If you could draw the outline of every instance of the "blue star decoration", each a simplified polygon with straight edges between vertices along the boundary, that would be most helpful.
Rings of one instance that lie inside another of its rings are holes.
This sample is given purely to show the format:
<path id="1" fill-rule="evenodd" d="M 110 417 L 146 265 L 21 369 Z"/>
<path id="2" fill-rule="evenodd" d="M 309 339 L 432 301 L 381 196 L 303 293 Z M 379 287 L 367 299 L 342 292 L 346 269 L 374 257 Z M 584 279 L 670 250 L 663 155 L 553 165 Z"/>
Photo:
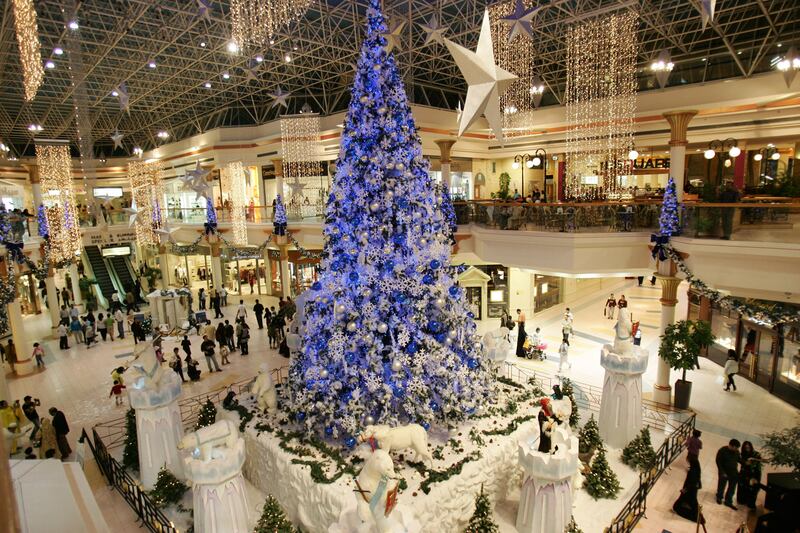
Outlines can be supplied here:
<path id="1" fill-rule="evenodd" d="M 525 7 L 523 0 L 516 0 L 514 11 L 508 16 L 500 19 L 509 29 L 508 42 L 511 43 L 519 34 L 524 34 L 532 39 L 532 20 L 543 7 L 538 6 L 529 9 Z"/>

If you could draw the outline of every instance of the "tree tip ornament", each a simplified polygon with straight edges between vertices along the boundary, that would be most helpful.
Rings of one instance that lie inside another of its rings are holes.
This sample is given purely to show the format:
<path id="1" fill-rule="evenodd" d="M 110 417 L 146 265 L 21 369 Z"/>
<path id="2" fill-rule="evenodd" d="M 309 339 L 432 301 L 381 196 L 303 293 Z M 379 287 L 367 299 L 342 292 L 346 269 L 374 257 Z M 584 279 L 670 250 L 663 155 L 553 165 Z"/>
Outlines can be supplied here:
<path id="1" fill-rule="evenodd" d="M 297 304 L 302 348 L 290 364 L 290 409 L 304 415 L 301 422 L 307 428 L 348 445 L 370 419 L 373 423 L 394 425 L 414 423 L 427 427 L 436 423 L 452 424 L 470 417 L 483 404 L 494 399 L 494 386 L 463 291 L 458 288 L 450 259 L 452 225 L 442 210 L 443 196 L 428 175 L 428 162 L 423 158 L 421 145 L 393 55 L 384 49 L 386 24 L 375 0 L 368 9 L 366 37 L 361 51 L 326 213 L 323 254 L 319 279 Z"/>

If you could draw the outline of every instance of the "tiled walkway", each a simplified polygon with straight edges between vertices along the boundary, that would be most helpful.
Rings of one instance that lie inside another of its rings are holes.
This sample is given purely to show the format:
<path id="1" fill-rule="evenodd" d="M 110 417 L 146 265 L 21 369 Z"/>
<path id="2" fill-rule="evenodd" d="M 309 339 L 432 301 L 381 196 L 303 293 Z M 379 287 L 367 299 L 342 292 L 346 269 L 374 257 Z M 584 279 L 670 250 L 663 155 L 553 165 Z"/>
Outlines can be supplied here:
<path id="1" fill-rule="evenodd" d="M 45 341 L 47 369 L 30 376 L 8 379 L 12 398 L 30 394 L 42 400 L 42 413 L 53 404 L 64 410 L 72 429 L 70 437 L 77 441 L 82 426 L 88 428 L 98 422 L 123 415 L 127 407 L 115 407 L 108 395 L 111 384 L 110 371 L 128 360 L 133 350 L 133 343 L 129 336 L 123 341 L 106 342 L 87 350 L 83 345 L 73 345 L 69 351 L 59 351 L 57 339 Z M 702 370 L 690 373 L 689 379 L 694 382 L 692 406 L 697 412 L 698 427 L 704 431 L 706 446 L 703 456 L 704 470 L 702 501 L 715 509 L 707 509 L 707 518 L 722 527 L 710 527 L 709 531 L 730 531 L 729 525 L 745 518 L 744 510 L 737 513 L 715 505 L 711 491 L 715 485 L 713 456 L 720 443 L 731 437 L 758 442 L 759 433 L 793 425 L 799 411 L 768 394 L 765 390 L 740 378 L 738 392 L 725 394 L 717 380 L 721 373 L 720 367 L 707 360 L 701 360 Z M 603 343 L 612 341 L 612 321 L 603 318 L 603 306 L 607 293 L 589 295 L 571 304 L 575 331 L 569 357 L 573 367 L 566 373 L 576 381 L 602 386 L 603 372 L 599 364 L 599 350 Z M 202 359 L 203 378 L 199 383 L 186 384 L 184 395 L 191 396 L 254 376 L 263 362 L 274 368 L 285 365 L 289 362 L 267 347 L 266 330 L 258 331 L 251 317 L 250 356 L 242 357 L 235 353 L 222 373 L 207 374 Z M 621 281 L 614 294 L 624 293 L 635 320 L 640 320 L 644 333 L 642 346 L 650 351 L 650 364 L 644 380 L 645 397 L 651 396 L 656 372 L 656 357 L 660 316 L 659 287 L 637 287 L 635 281 Z M 644 531 L 660 532 L 663 528 L 676 533 L 693 531 L 693 527 L 669 511 L 685 473 L 679 460 L 651 493 L 648 508 L 648 520 L 639 527 Z M 537 325 L 542 329 L 551 359 L 537 363 L 511 357 L 520 366 L 544 369 L 554 374 L 557 368 L 557 348 L 561 337 L 560 322 L 563 311 L 563 305 L 529 319 L 526 329 L 531 333 Z M 108 521 L 115 531 L 138 531 L 131 512 L 120 498 L 103 485 L 99 476 L 90 474 L 90 480 Z M 31 341 L 48 338 L 50 332 L 45 315 L 25 320 L 27 336 Z M 492 319 L 478 325 L 481 333 L 497 327 L 500 321 Z M 685 289 L 677 307 L 677 319 L 684 317 L 686 312 Z M 199 352 L 200 339 L 192 335 L 193 353 Z M 269 297 L 259 297 L 264 304 L 276 305 L 277 300 Z M 251 308 L 256 297 L 244 295 L 245 303 Z M 234 305 L 224 310 L 228 319 L 234 317 Z M 164 343 L 165 353 L 171 352 L 174 344 Z"/>

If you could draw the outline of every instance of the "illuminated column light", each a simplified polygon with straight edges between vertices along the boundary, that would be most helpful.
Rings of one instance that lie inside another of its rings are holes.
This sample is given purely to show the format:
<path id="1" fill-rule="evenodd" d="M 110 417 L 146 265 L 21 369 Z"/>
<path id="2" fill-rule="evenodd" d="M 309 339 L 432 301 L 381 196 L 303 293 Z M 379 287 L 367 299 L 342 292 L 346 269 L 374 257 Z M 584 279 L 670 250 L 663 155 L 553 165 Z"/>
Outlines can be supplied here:
<path id="1" fill-rule="evenodd" d="M 320 120 L 318 114 L 310 113 L 305 113 L 298 115 L 289 115 L 281 117 L 281 140 L 284 178 L 286 182 L 298 184 L 304 182 L 308 182 L 310 178 L 320 176 L 321 172 L 321 165 L 317 159 L 320 148 Z M 297 196 L 302 196 L 302 187 L 298 185 L 293 190 L 292 200 Z"/>
<path id="2" fill-rule="evenodd" d="M 44 72 L 41 55 L 36 12 L 32 0 L 12 0 L 16 34 L 19 50 L 20 62 L 23 70 L 25 101 L 32 101 L 43 81 Z"/>
<path id="3" fill-rule="evenodd" d="M 163 227 L 162 210 L 164 192 L 163 179 L 163 169 L 161 161 L 130 161 L 128 168 L 132 192 L 132 198 L 138 211 L 138 215 L 135 221 L 135 229 L 137 241 L 140 246 L 156 246 L 159 242 L 159 236 L 155 231 Z"/>
<path id="4" fill-rule="evenodd" d="M 246 202 L 245 171 L 242 162 L 238 161 L 227 164 L 222 171 L 225 177 L 224 181 L 229 187 L 229 192 L 231 204 L 231 219 L 233 236 L 232 241 L 238 245 L 248 245 L 246 222 L 246 212 L 247 206 Z"/>
<path id="5" fill-rule="evenodd" d="M 70 153 L 67 145 L 36 145 L 35 149 L 40 175 L 40 183 L 45 210 L 45 216 L 49 233 L 49 242 L 48 253 L 50 261 L 57 264 L 74 258 L 81 252 L 81 235 L 73 185 Z"/>
<path id="6" fill-rule="evenodd" d="M 268 43 L 273 44 L 271 38 L 280 28 L 301 17 L 311 3 L 311 0 L 230 0 L 230 10 L 233 41 L 240 47 L 247 45 L 262 47 Z"/>
<path id="7" fill-rule="evenodd" d="M 568 127 L 566 140 L 567 196 L 599 198 L 620 193 L 619 177 L 629 171 L 629 164 L 625 162 L 630 147 L 634 145 L 634 118 L 636 106 L 636 68 L 637 46 L 636 31 L 638 15 L 633 12 L 613 15 L 570 27 L 567 34 L 567 68 L 566 111 Z M 582 177 L 596 175 L 601 178 L 598 188 L 585 187 L 581 182 Z"/>

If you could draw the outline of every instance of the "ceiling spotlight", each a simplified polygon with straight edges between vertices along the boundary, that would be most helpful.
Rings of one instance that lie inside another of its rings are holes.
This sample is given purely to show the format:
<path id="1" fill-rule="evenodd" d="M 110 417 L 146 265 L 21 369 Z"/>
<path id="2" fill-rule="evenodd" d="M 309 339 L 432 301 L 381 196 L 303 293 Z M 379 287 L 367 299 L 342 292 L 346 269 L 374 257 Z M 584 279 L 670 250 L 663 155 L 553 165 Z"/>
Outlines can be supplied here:
<path id="1" fill-rule="evenodd" d="M 200 47 L 206 48 L 204 47 L 206 47 L 206 43 L 205 41 L 201 41 L 200 43 Z"/>
<path id="2" fill-rule="evenodd" d="M 707 61 L 707 57 L 706 59 L 705 57 L 701 59 L 702 62 L 706 62 Z"/>
<path id="3" fill-rule="evenodd" d="M 226 47 L 228 52 L 233 53 L 233 54 L 238 53 L 240 49 L 238 44 L 234 41 L 233 40 L 229 41 Z"/>
<path id="4" fill-rule="evenodd" d="M 777 43 L 777 47 L 779 48 L 782 47 L 782 43 Z"/>
<path id="5" fill-rule="evenodd" d="M 55 55 L 59 55 L 59 56 L 63 54 L 63 49 L 59 47 L 55 47 L 57 48 L 54 48 L 53 52 Z"/>
<path id="6" fill-rule="evenodd" d="M 535 85 L 530 88 L 529 91 L 531 95 L 543 94 L 544 90 L 544 85 L 540 84 L 541 85 Z"/>
<path id="7" fill-rule="evenodd" d="M 741 153 L 741 149 L 736 146 L 732 146 L 729 151 L 729 155 L 732 157 L 736 157 L 740 155 Z"/>
<path id="8" fill-rule="evenodd" d="M 165 130 L 161 130 L 157 133 L 157 137 L 164 140 L 168 138 L 169 138 L 170 134 L 166 131 Z"/>
<path id="9" fill-rule="evenodd" d="M 771 159 L 776 161 L 780 159 L 780 157 L 781 157 L 779 152 L 774 152 L 770 157 Z"/>
<path id="10" fill-rule="evenodd" d="M 73 19 L 74 20 L 69 21 L 68 26 L 69 29 L 73 30 L 77 30 L 79 29 L 79 25 L 77 21 Z"/>
<path id="11" fill-rule="evenodd" d="M 288 63 L 292 61 L 292 58 L 290 54 L 288 52 L 286 55 L 285 53 L 284 60 L 287 64 Z"/>
<path id="12" fill-rule="evenodd" d="M 272 45 L 273 45 L 275 41 L 273 40 L 275 39 L 270 38 L 269 40 L 269 44 Z"/>
<path id="13" fill-rule="evenodd" d="M 27 126 L 28 131 L 33 132 L 40 132 L 44 129 L 41 125 L 32 123 Z"/>
<path id="14" fill-rule="evenodd" d="M 296 51 L 300 48 L 299 47 L 297 44 L 293 44 L 292 47 L 293 50 Z"/>
<path id="15" fill-rule="evenodd" d="M 263 61 L 263 57 L 262 55 L 258 55 L 255 57 L 255 61 L 258 63 L 264 62 Z"/>
<path id="16" fill-rule="evenodd" d="M 208 81 L 204 83 L 204 87 L 208 89 L 210 89 L 212 86 L 211 82 L 208 82 Z"/>
<path id="17" fill-rule="evenodd" d="M 520 166 L 519 162 L 516 162 L 516 161 L 512 163 L 512 167 L 515 171 L 516 170 L 520 168 Z"/>
<path id="18" fill-rule="evenodd" d="M 230 76 L 229 72 L 226 71 L 222 73 L 222 78 L 226 80 L 227 80 L 231 77 Z"/>
<path id="19" fill-rule="evenodd" d="M 533 159 L 528 159 L 530 160 L 526 161 L 526 167 L 530 169 L 537 165 Z"/>
<path id="20" fill-rule="evenodd" d="M 714 158 L 716 154 L 716 152 L 712 149 L 707 149 L 704 153 L 704 157 L 709 160 Z"/>
<path id="21" fill-rule="evenodd" d="M 760 153 L 758 153 L 754 155 L 753 158 L 755 161 L 760 161 L 763 159 L 763 155 Z"/>
<path id="22" fill-rule="evenodd" d="M 157 65 L 155 61 L 153 60 L 151 60 L 150 62 L 149 60 L 148 67 L 151 69 L 155 69 Z"/>
<path id="23" fill-rule="evenodd" d="M 631 149 L 628 154 L 628 159 L 632 161 L 635 161 L 637 158 L 638 160 L 639 155 L 638 151 L 634 149 Z"/>
<path id="24" fill-rule="evenodd" d="M 114 97 L 118 97 L 119 95 L 118 91 L 117 90 L 113 90 L 112 89 L 111 94 Z"/>
<path id="25" fill-rule="evenodd" d="M 56 65 L 55 64 L 52 60 L 49 60 L 45 62 L 45 67 L 48 69 L 54 69 Z"/>
<path id="26" fill-rule="evenodd" d="M 140 147 L 136 146 L 133 149 L 133 154 L 138 156 L 141 157 L 143 153 L 143 151 Z"/>

